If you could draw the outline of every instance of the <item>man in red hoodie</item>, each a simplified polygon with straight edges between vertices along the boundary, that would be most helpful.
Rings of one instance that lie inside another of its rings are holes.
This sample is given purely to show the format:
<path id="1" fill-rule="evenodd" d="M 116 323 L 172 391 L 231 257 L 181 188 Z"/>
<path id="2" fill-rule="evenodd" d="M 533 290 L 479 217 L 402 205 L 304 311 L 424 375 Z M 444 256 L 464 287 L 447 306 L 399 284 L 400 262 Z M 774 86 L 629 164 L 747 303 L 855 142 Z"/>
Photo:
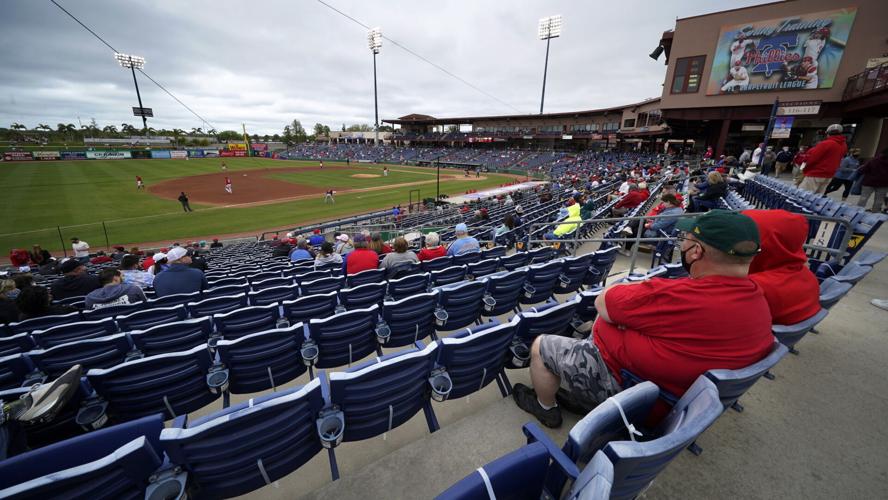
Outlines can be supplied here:
<path id="1" fill-rule="evenodd" d="M 808 268 L 806 254 L 803 247 L 808 235 L 808 222 L 804 216 L 781 210 L 747 210 L 742 213 L 753 219 L 758 227 L 761 244 L 761 252 L 755 256 L 749 268 L 749 278 L 758 284 L 764 295 L 770 310 L 773 324 L 788 325 L 803 321 L 817 314 L 821 308 L 819 301 L 819 283 L 815 276 Z"/>
<path id="2" fill-rule="evenodd" d="M 632 209 L 644 202 L 647 198 L 647 190 L 640 190 L 636 184 L 629 184 L 629 191 L 621 200 L 616 203 L 612 209 L 613 216 L 622 216 Z"/>
<path id="3" fill-rule="evenodd" d="M 806 163 L 803 172 L 804 178 L 799 186 L 799 188 L 822 194 L 839 167 L 841 161 L 847 152 L 847 146 L 842 125 L 838 124 L 832 124 L 826 129 L 827 137 L 812 148 L 807 153 Z"/>

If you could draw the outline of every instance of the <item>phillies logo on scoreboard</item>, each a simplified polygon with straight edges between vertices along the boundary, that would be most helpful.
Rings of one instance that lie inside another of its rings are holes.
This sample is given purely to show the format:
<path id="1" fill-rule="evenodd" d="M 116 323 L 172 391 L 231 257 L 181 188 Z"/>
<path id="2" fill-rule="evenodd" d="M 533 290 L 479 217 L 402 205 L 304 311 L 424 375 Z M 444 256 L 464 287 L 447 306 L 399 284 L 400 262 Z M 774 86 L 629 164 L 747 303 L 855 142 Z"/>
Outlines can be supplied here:
<path id="1" fill-rule="evenodd" d="M 780 71 L 786 67 L 789 63 L 796 63 L 802 58 L 799 53 L 789 50 L 794 49 L 798 46 L 798 36 L 795 34 L 785 34 L 761 40 L 760 44 L 757 50 L 751 50 L 745 53 L 743 60 L 743 65 L 749 68 L 750 73 L 762 73 L 768 77 L 776 71 Z"/>

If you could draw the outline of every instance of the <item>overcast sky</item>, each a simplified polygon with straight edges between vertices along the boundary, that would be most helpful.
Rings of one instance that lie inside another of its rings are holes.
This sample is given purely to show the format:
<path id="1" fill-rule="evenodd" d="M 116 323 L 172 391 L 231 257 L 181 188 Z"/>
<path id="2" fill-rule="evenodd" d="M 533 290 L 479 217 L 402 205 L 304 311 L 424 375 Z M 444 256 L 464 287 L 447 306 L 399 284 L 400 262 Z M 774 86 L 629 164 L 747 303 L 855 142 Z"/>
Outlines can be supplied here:
<path id="1" fill-rule="evenodd" d="M 383 33 L 512 106 L 507 106 L 469 87 L 386 41 L 377 59 L 380 120 L 418 112 L 439 117 L 538 112 L 546 43 L 536 39 L 538 18 L 559 13 L 564 17 L 563 37 L 552 40 L 546 95 L 546 112 L 581 110 L 619 105 L 660 95 L 665 69 L 662 57 L 657 63 L 648 57 L 663 31 L 674 27 L 674 19 L 725 9 L 724 0 L 686 0 L 679 2 L 621 0 L 617 2 L 567 1 L 384 1 L 328 0 L 330 4 L 370 26 L 381 26 Z M 367 46 L 366 30 L 313 0 L 266 1 L 192 0 L 133 1 L 115 0 L 57 0 L 120 51 L 146 57 L 146 71 L 219 130 L 238 129 L 243 121 L 251 133 L 276 133 L 295 117 L 309 130 L 316 121 L 337 129 L 344 123 L 373 123 L 372 55 Z M 88 122 L 93 117 L 100 125 L 128 123 L 140 125 L 129 109 L 137 104 L 131 74 L 118 66 L 111 51 L 47 0 L 3 0 L 0 21 L 0 126 L 18 122 L 27 125 Z M 202 125 L 198 119 L 139 74 L 143 105 L 154 109 L 153 127 L 190 129 Z M 765 2 L 734 0 L 731 8 Z"/>

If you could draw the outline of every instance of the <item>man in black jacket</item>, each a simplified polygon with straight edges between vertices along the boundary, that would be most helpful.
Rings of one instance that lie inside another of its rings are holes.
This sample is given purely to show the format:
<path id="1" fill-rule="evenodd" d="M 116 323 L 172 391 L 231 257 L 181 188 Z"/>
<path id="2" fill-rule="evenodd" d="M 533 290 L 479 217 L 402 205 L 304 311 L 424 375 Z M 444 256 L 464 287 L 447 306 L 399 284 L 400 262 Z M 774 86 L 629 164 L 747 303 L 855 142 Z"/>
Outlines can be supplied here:
<path id="1" fill-rule="evenodd" d="M 184 193 L 186 192 L 181 192 L 179 198 L 178 196 L 178 200 L 182 204 L 184 212 L 191 212 L 193 211 L 190 206 L 188 196 Z"/>
<path id="2" fill-rule="evenodd" d="M 98 277 L 88 273 L 85 266 L 76 259 L 70 259 L 61 264 L 60 269 L 64 276 L 54 281 L 51 286 L 51 292 L 54 300 L 59 300 L 72 297 L 85 296 L 91 292 L 101 287 L 101 285 Z"/>

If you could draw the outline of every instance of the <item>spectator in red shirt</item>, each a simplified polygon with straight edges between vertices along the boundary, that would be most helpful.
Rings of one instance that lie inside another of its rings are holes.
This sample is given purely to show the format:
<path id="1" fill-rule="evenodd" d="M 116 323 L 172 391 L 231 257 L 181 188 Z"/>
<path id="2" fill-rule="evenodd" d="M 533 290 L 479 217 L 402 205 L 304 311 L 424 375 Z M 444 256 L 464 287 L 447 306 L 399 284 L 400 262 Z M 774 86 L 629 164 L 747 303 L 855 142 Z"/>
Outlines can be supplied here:
<path id="1" fill-rule="evenodd" d="M 92 258 L 90 261 L 91 264 L 101 264 L 109 262 L 114 260 L 103 251 L 99 251 L 96 253 L 96 257 Z"/>
<path id="2" fill-rule="evenodd" d="M 613 207 L 612 212 L 614 216 L 622 216 L 630 210 L 636 207 L 645 201 L 647 197 L 643 194 L 647 191 L 639 190 L 638 186 L 634 184 L 629 184 L 629 192 L 619 201 Z"/>
<path id="3" fill-rule="evenodd" d="M 676 227 L 685 232 L 681 245 L 682 263 L 691 275 L 687 279 L 655 279 L 634 283 L 619 283 L 608 286 L 594 302 L 599 316 L 588 339 L 582 340 L 554 335 L 542 335 L 535 340 L 531 349 L 531 377 L 533 388 L 516 383 L 513 395 L 517 405 L 535 416 L 546 426 L 559 427 L 562 420 L 556 397 L 565 405 L 594 406 L 621 389 L 621 370 L 626 369 L 678 396 L 682 395 L 698 376 L 708 370 L 717 368 L 734 369 L 747 366 L 763 358 L 772 347 L 771 319 L 767 303 L 758 285 L 748 277 L 749 265 L 759 249 L 759 235 L 754 220 L 742 214 L 720 210 L 713 210 L 701 216 L 680 221 Z M 558 393 L 559 385 L 567 392 Z"/>
<path id="4" fill-rule="evenodd" d="M 431 260 L 436 258 L 445 256 L 447 252 L 446 246 L 440 245 L 440 236 L 435 232 L 431 232 L 426 235 L 425 240 L 425 248 L 421 249 L 417 255 L 418 259 L 421 261 Z"/>
<path id="5" fill-rule="evenodd" d="M 822 194 L 826 187 L 832 179 L 839 167 L 841 161 L 848 151 L 842 125 L 834 124 L 827 128 L 827 137 L 808 151 L 805 168 L 802 172 L 804 176 L 799 188 Z"/>
<path id="6" fill-rule="evenodd" d="M 793 182 L 797 187 L 803 181 L 803 175 L 800 166 L 806 163 L 808 155 L 808 145 L 801 145 L 799 151 L 794 157 L 792 161 L 792 172 Z"/>
<path id="7" fill-rule="evenodd" d="M 794 324 L 805 320 L 817 314 L 821 308 L 819 300 L 819 282 L 808 267 L 808 261 L 803 245 L 807 239 L 809 227 L 807 220 L 804 216 L 781 210 L 747 210 L 742 213 L 755 220 L 759 231 L 762 251 L 754 257 L 749 269 L 749 276 L 762 290 L 769 307 L 773 323 L 784 325 Z"/>
<path id="8" fill-rule="evenodd" d="M 369 248 L 381 255 L 387 254 L 392 252 L 392 247 L 384 242 L 380 233 L 372 233 L 368 247 Z"/>
<path id="9" fill-rule="evenodd" d="M 378 268 L 379 261 L 377 252 L 368 248 L 367 238 L 363 234 L 359 233 L 353 237 L 354 250 L 343 256 L 343 265 L 348 276 L 366 270 Z"/>
<path id="10" fill-rule="evenodd" d="M 146 257 L 143 261 L 141 265 L 143 270 L 147 271 L 154 266 L 154 256 L 155 252 L 149 250 L 146 253 Z"/>

